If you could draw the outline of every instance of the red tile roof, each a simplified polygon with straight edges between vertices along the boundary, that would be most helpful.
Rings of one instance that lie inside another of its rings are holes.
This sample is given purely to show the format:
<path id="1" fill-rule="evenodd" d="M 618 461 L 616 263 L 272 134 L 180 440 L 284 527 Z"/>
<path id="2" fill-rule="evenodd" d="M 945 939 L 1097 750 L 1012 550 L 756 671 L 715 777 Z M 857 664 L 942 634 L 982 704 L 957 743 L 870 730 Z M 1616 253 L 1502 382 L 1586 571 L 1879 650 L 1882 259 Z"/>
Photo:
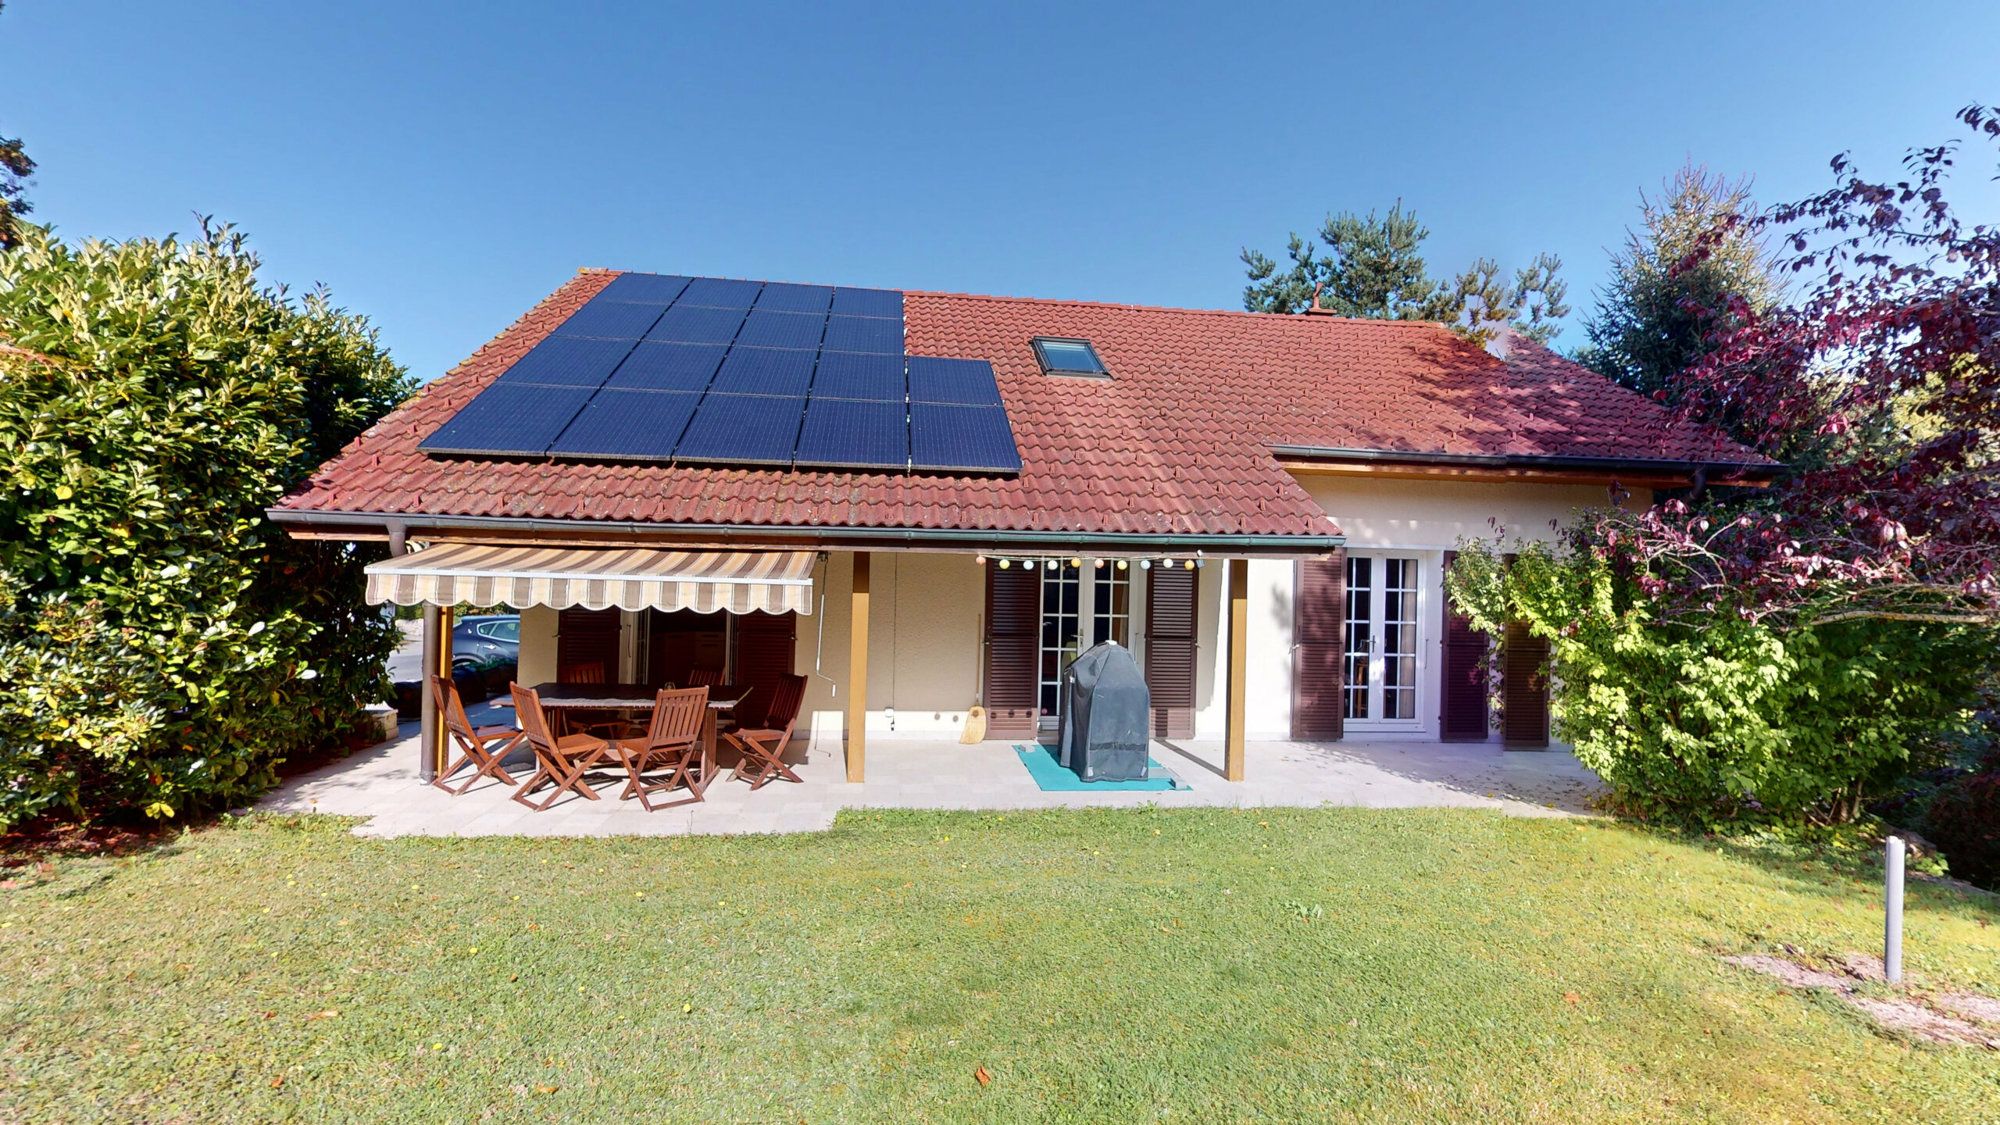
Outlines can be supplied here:
<path id="1" fill-rule="evenodd" d="M 1537 346 L 1518 346 L 1505 363 L 1434 324 L 906 292 L 905 319 L 910 354 L 988 358 L 994 366 L 1025 467 L 1017 478 L 440 459 L 417 452 L 418 443 L 617 275 L 585 270 L 489 343 L 364 433 L 279 506 L 282 512 L 336 512 L 815 528 L 894 528 L 1091 534 L 1321 536 L 1337 533 L 1330 519 L 1274 456 L 1271 446 L 1685 462 L 1756 460 L 1706 431 L 1676 425 L 1663 408 Z M 1109 381 L 1042 376 L 1028 341 L 1036 335 L 1089 338 L 1113 375 Z"/>

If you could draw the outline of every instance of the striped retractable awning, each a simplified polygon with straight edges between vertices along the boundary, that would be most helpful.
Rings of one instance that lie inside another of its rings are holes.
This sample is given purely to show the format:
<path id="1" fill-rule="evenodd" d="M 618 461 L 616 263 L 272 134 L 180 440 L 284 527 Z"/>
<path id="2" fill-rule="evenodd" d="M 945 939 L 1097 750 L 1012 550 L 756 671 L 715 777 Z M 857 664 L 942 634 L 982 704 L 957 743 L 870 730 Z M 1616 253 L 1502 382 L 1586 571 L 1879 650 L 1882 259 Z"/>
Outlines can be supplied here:
<path id="1" fill-rule="evenodd" d="M 366 597 L 372 603 L 530 607 L 643 609 L 811 614 L 813 551 L 735 552 L 688 552 L 648 549 L 561 548 L 443 544 L 368 565 Z"/>

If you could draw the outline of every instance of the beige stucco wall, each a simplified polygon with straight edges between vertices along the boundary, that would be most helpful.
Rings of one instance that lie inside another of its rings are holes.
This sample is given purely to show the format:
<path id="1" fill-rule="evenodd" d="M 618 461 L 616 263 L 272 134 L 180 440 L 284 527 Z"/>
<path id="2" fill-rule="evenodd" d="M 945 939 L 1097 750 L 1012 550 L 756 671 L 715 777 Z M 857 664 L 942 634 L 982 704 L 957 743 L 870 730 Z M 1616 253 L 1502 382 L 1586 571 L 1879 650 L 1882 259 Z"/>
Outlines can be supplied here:
<path id="1" fill-rule="evenodd" d="M 557 680 L 557 656 L 556 639 L 559 616 L 555 608 L 535 606 L 520 611 L 520 650 L 517 663 L 516 681 L 526 686 Z"/>
<path id="2" fill-rule="evenodd" d="M 1306 477 L 1301 482 L 1346 535 L 1350 550 L 1391 549 L 1418 556 L 1425 571 L 1421 621 L 1426 692 L 1418 737 L 1435 737 L 1439 640 L 1442 634 L 1444 601 L 1436 588 L 1443 551 L 1454 548 L 1463 538 L 1491 537 L 1497 529 L 1509 537 L 1548 542 L 1581 511 L 1609 504 L 1605 486 L 1388 480 L 1341 477 Z M 1291 562 L 1252 560 L 1250 570 L 1246 705 L 1248 738 L 1281 739 L 1290 736 L 1291 656 L 1295 565 Z M 1199 657 L 1197 737 L 1221 738 L 1226 730 L 1226 691 L 1217 673 L 1218 662 L 1226 659 L 1227 607 L 1220 566 L 1210 565 L 1201 584 L 1203 641 Z M 1627 500 L 1627 506 L 1651 504 L 1651 494 L 1643 491 Z"/>
<path id="3" fill-rule="evenodd" d="M 1566 525 L 1579 510 L 1607 505 L 1610 497 L 1605 486 L 1401 480 L 1319 476 L 1303 478 L 1301 483 L 1339 525 L 1351 547 L 1395 547 L 1445 550 L 1453 548 L 1461 539 L 1493 536 L 1496 524 L 1508 537 L 1547 542 L 1555 537 L 1552 521 Z M 1649 505 L 1650 494 L 1641 494 L 1627 504 Z"/>
<path id="4" fill-rule="evenodd" d="M 979 688 L 984 602 L 984 572 L 972 555 L 876 552 L 873 557 L 868 729 L 872 737 L 956 738 Z M 1424 559 L 1426 587 L 1434 585 L 1442 553 L 1466 537 L 1492 535 L 1495 521 L 1510 536 L 1547 540 L 1579 510 L 1607 502 L 1603 487 L 1308 478 L 1303 483 L 1347 535 L 1351 550 L 1396 549 Z M 1294 563 L 1287 560 L 1250 561 L 1247 701 L 1249 738 L 1263 740 L 1288 738 L 1290 725 Z M 815 570 L 815 613 L 799 618 L 795 669 L 809 678 L 805 709 L 814 737 L 837 749 L 843 734 L 847 698 L 852 554 L 832 552 Z M 1197 660 L 1197 737 L 1221 738 L 1226 722 L 1226 564 L 1216 559 L 1201 568 L 1198 585 L 1201 639 Z M 555 611 L 537 608 L 522 613 L 521 681 L 532 683 L 555 678 Z M 1432 594 L 1423 606 L 1429 698 L 1424 710 L 1434 712 L 1437 662 L 1433 651 L 1442 630 L 1442 597 Z M 1133 620 L 1135 647 L 1143 659 L 1144 574 L 1135 570 Z M 1435 733 L 1432 712 L 1422 735 Z M 1629 503 L 1650 503 L 1643 493 Z"/>
<path id="5" fill-rule="evenodd" d="M 957 737 L 977 691 L 983 624 L 984 578 L 972 555 L 876 552 L 872 556 L 868 704 L 870 734 Z M 835 552 L 817 570 L 816 594 L 823 597 L 824 612 L 816 604 L 814 617 L 800 619 L 796 668 L 810 679 L 805 703 L 816 737 L 840 739 L 847 706 L 853 555 Z"/>

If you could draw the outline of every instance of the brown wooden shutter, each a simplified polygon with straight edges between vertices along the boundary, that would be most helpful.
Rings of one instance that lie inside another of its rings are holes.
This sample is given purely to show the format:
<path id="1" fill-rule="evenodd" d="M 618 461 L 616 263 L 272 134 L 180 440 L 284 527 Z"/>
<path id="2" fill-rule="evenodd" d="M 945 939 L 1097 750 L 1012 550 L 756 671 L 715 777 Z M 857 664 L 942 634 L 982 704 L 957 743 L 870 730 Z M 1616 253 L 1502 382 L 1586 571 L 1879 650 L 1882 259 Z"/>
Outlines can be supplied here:
<path id="1" fill-rule="evenodd" d="M 1038 709 L 1038 641 L 1040 621 L 1040 576 L 1021 566 L 1001 569 L 993 559 L 986 564 L 986 629 L 982 697 L 988 713 L 987 732 L 989 739 L 1036 738 Z"/>
<path id="2" fill-rule="evenodd" d="M 557 651 L 558 681 L 591 680 L 598 682 L 613 682 L 619 678 L 619 647 L 622 612 L 616 609 L 594 610 L 574 607 L 560 611 L 558 620 Z"/>
<path id="3" fill-rule="evenodd" d="M 668 612 L 649 610 L 649 644 L 646 681 L 648 687 L 657 688 L 667 685 L 686 686 L 694 669 L 722 670 L 726 666 L 728 614 L 720 611 L 700 614 L 685 610 Z"/>
<path id="4" fill-rule="evenodd" d="M 1148 571 L 1145 676 L 1151 696 L 1153 734 L 1158 737 L 1193 738 L 1196 689 L 1197 624 L 1197 571 L 1180 568 L 1155 567 Z"/>
<path id="5" fill-rule="evenodd" d="M 755 725 L 761 722 L 783 678 L 793 672 L 796 649 L 796 614 L 791 612 L 780 614 L 754 612 L 736 616 L 735 666 L 731 678 L 736 685 L 749 687 L 753 691 L 735 717 L 746 725 Z"/>
<path id="6" fill-rule="evenodd" d="M 1543 670 L 1549 655 L 1547 640 L 1532 635 L 1524 621 L 1507 624 L 1503 638 L 1503 705 L 1502 728 L 1504 744 L 1509 747 L 1533 748 L 1549 746 L 1548 685 Z"/>
<path id="7" fill-rule="evenodd" d="M 1440 711 L 1440 737 L 1442 741 L 1483 741 L 1488 737 L 1490 723 L 1487 676 L 1489 637 L 1473 628 L 1469 619 L 1455 611 L 1447 594 L 1444 598 L 1444 635 L 1442 639 L 1442 661 Z M 1457 552 L 1445 552 L 1440 579 L 1448 572 Z"/>
<path id="8" fill-rule="evenodd" d="M 1344 736 L 1344 699 L 1343 690 L 1347 560 L 1344 548 L 1326 559 L 1301 559 L 1295 570 L 1293 689 L 1291 733 L 1296 740 L 1338 740 Z"/>

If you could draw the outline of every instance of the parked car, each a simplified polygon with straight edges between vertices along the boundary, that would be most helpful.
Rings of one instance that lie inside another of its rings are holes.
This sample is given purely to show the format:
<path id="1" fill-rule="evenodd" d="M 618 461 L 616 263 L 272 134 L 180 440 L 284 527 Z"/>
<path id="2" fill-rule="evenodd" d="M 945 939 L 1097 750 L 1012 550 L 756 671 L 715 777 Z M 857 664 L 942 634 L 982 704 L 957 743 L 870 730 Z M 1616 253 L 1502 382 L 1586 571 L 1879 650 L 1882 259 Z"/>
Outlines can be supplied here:
<path id="1" fill-rule="evenodd" d="M 517 664 L 519 651 L 519 616 L 512 614 L 469 615 L 456 623 L 452 631 L 452 654 L 455 665 L 487 666 L 496 663 Z"/>

